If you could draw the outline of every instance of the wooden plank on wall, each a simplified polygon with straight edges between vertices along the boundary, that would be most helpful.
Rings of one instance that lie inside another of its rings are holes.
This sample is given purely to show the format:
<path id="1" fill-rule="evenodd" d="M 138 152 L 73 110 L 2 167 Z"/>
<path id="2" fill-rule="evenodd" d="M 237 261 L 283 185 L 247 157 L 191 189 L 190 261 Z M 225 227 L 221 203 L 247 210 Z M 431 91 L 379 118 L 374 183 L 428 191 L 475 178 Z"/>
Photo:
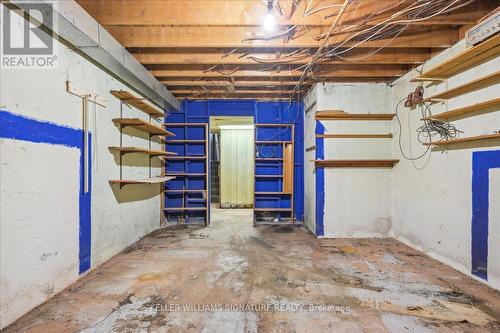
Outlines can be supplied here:
<path id="1" fill-rule="evenodd" d="M 284 150 L 284 175 L 283 192 L 286 193 L 291 193 L 293 190 L 293 167 L 294 163 L 293 152 L 293 144 L 286 144 Z"/>

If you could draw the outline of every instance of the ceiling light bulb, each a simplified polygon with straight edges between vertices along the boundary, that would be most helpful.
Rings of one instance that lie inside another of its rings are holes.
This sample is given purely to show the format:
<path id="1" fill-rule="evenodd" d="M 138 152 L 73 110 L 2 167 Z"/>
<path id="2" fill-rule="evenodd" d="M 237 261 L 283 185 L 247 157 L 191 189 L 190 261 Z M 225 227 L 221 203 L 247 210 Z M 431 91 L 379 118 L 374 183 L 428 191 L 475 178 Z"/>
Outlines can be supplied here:
<path id="1" fill-rule="evenodd" d="M 266 31 L 273 31 L 275 27 L 275 21 L 274 17 L 271 13 L 267 13 L 264 19 L 264 24 L 263 24 Z"/>

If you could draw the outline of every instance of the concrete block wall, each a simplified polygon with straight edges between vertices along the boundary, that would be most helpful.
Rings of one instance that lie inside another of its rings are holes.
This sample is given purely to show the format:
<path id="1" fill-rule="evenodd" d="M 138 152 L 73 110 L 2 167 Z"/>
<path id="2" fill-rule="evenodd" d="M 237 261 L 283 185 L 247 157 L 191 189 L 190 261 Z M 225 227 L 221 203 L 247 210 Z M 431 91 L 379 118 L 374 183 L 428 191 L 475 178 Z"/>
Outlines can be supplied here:
<path id="1" fill-rule="evenodd" d="M 83 242 L 87 242 L 90 253 L 90 269 L 98 266 L 142 237 L 160 226 L 160 185 L 138 185 L 128 186 L 121 190 L 109 184 L 109 180 L 119 178 L 118 158 L 109 151 L 108 146 L 119 146 L 120 134 L 112 119 L 120 117 L 120 101 L 110 94 L 110 90 L 131 90 L 102 70 L 58 42 L 58 69 L 42 70 L 13 70 L 2 68 L 0 72 L 0 168 L 0 281 L 1 285 L 0 304 L 0 326 L 4 327 L 71 284 L 81 276 Z M 80 90 L 96 94 L 107 100 L 107 108 L 90 106 L 91 160 L 91 183 L 89 196 L 82 196 L 81 142 L 83 138 L 82 127 L 82 100 L 67 93 L 64 86 L 67 80 Z M 125 157 L 124 178 L 137 179 L 150 176 L 146 156 L 132 154 Z M 122 142 L 124 146 L 148 147 L 146 134 L 127 130 Z M 124 107 L 124 116 L 148 119 L 147 115 L 133 108 Z M 90 205 L 90 219 L 82 215 L 82 207 L 88 198 Z M 153 176 L 160 174 L 159 161 L 154 161 Z M 160 145 L 155 141 L 151 149 L 160 149 Z M 88 223 L 89 228 L 82 228 L 82 223 Z"/>
<path id="2" fill-rule="evenodd" d="M 496 145 L 482 146 L 475 143 L 452 147 L 443 151 L 434 151 L 414 163 L 404 159 L 393 169 L 393 202 L 392 209 L 393 233 L 396 238 L 409 245 L 471 276 L 473 255 L 481 255 L 487 256 L 487 280 L 481 277 L 481 281 L 500 290 L 500 219 L 497 211 L 500 206 L 500 184 L 499 179 L 500 169 L 490 168 L 489 173 L 489 233 L 482 235 L 483 240 L 488 239 L 488 252 L 481 254 L 472 245 L 474 235 L 471 231 L 473 227 L 473 197 L 479 195 L 473 191 L 472 181 L 474 172 L 473 155 L 485 151 L 494 151 L 500 162 L 500 149 L 496 140 Z M 391 92 L 391 109 L 395 110 L 396 104 L 418 85 L 409 81 L 423 70 L 433 67 L 465 49 L 465 43 L 462 41 L 453 47 L 441 53 L 420 67 L 394 82 Z M 497 71 L 500 67 L 500 56 L 455 75 L 445 82 L 438 84 L 424 83 L 425 97 L 465 83 Z M 500 113 L 498 109 L 493 111 L 450 121 L 460 130 L 464 132 L 461 137 L 489 134 L 500 129 Z M 415 131 L 422 123 L 419 109 L 412 110 L 402 107 L 400 113 L 403 125 L 402 138 L 402 149 L 409 155 L 411 145 L 413 156 L 418 156 L 427 149 L 417 141 Z M 434 104 L 430 109 L 434 114 L 499 97 L 500 84 L 495 84 L 454 98 L 445 103 Z M 392 147 L 394 156 L 401 156 L 397 136 Z M 396 136 L 400 127 L 394 122 L 393 130 Z M 486 186 L 480 186 L 479 193 L 487 191 Z M 408 130 L 408 116 L 412 131 Z"/>
<path id="3" fill-rule="evenodd" d="M 304 146 L 305 150 L 304 155 L 304 223 L 309 230 L 314 234 L 316 234 L 316 186 L 315 167 L 314 162 L 316 154 L 315 147 L 315 132 L 316 122 L 314 119 L 314 115 L 317 110 L 317 94 L 316 89 L 311 89 L 308 95 L 305 96 L 304 101 L 304 108 L 305 112 L 304 119 Z"/>
<path id="4" fill-rule="evenodd" d="M 314 221 L 305 221 L 309 228 L 319 236 L 324 237 L 387 237 L 391 226 L 390 214 L 391 200 L 391 169 L 362 168 L 358 169 L 346 168 L 327 168 L 318 171 L 324 172 L 324 207 L 322 215 L 323 223 L 323 234 L 317 230 L 318 225 L 316 207 L 309 202 L 309 198 L 316 197 L 316 181 L 318 169 L 314 168 L 315 151 L 306 153 L 306 182 L 308 188 L 306 192 L 306 216 L 314 216 Z M 317 123 L 314 119 L 314 113 L 329 110 L 342 110 L 348 113 L 389 113 L 388 107 L 390 88 L 384 84 L 348 83 L 317 84 L 306 100 L 306 107 L 316 101 L 315 110 L 311 110 L 306 116 L 305 133 L 306 148 L 315 144 L 315 128 Z M 324 159 L 391 159 L 391 139 L 328 138 L 323 139 Z M 379 121 L 329 121 L 318 121 L 324 128 L 324 134 L 386 134 L 391 132 L 391 122 Z M 315 149 L 321 149 L 317 144 Z"/>
<path id="5" fill-rule="evenodd" d="M 500 290 L 500 214 L 500 168 L 494 167 L 484 170 L 493 159 L 500 165 L 500 152 L 497 141 L 492 145 L 470 144 L 443 151 L 432 151 L 417 161 L 406 160 L 402 155 L 399 146 L 400 127 L 395 119 L 390 124 L 355 124 L 347 122 L 322 122 L 326 132 L 393 132 L 394 138 L 381 145 L 373 142 L 332 142 L 326 139 L 324 144 L 325 158 L 377 158 L 388 155 L 401 161 L 392 169 L 325 169 L 324 237 L 357 237 L 392 236 L 442 262 L 495 288 Z M 354 113 L 394 113 L 398 102 L 414 90 L 417 84 L 409 81 L 424 70 L 448 59 L 465 49 L 465 42 L 461 41 L 390 85 L 370 84 L 317 84 L 306 98 L 305 108 L 316 103 L 315 107 L 305 118 L 305 148 L 314 145 L 314 112 L 329 109 L 338 109 Z M 463 132 L 462 137 L 490 134 L 500 129 L 500 111 L 491 109 L 487 112 L 451 121 Z M 416 129 L 422 125 L 420 110 L 401 107 L 399 113 L 403 127 L 401 135 L 401 146 L 406 155 L 418 156 L 427 149 L 416 140 Z M 460 73 L 441 84 L 424 84 L 426 97 L 492 73 L 500 69 L 500 56 Z M 494 84 L 452 99 L 446 103 L 434 104 L 431 109 L 433 114 L 497 98 L 500 84 Z M 313 205 L 307 201 L 319 195 L 315 182 L 317 170 L 308 161 L 305 171 L 306 197 L 306 225 L 315 233 L 317 224 Z M 474 210 L 476 206 L 487 207 L 488 212 L 479 212 L 487 217 L 487 228 L 474 228 Z M 481 168 L 486 180 L 473 188 L 474 173 L 478 173 Z M 479 268 L 483 274 L 473 274 L 473 258 L 482 262 Z M 314 153 L 306 153 L 306 161 L 314 160 Z M 479 197 L 486 197 L 483 202 L 477 203 Z M 487 244 L 485 249 L 477 245 Z"/>

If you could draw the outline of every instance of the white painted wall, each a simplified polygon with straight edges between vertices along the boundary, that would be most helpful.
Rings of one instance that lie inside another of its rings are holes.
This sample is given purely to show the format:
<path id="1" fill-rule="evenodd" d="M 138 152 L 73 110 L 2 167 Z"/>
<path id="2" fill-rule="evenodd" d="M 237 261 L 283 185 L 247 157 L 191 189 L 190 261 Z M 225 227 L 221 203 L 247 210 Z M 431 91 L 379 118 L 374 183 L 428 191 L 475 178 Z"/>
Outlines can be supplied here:
<path id="1" fill-rule="evenodd" d="M 499 150 L 498 145 L 476 147 L 472 144 L 443 152 L 434 151 L 418 161 L 412 162 L 403 158 L 398 143 L 399 127 L 395 119 L 392 123 L 343 122 L 323 121 L 327 133 L 375 133 L 392 132 L 395 137 L 382 143 L 369 140 L 325 139 L 325 158 L 377 158 L 388 157 L 399 158 L 400 162 L 392 169 L 326 169 L 325 184 L 325 237 L 363 237 L 392 236 L 466 274 L 471 275 L 471 233 L 472 203 L 471 190 L 472 168 L 472 152 L 484 150 Z M 353 113 L 394 113 L 397 103 L 415 89 L 417 84 L 408 81 L 420 72 L 441 62 L 464 50 L 466 44 L 462 41 L 443 52 L 389 86 L 372 84 L 317 84 L 306 98 L 306 107 L 317 101 L 317 110 L 338 109 Z M 500 169 L 491 169 L 490 173 L 489 214 L 489 234 L 488 281 L 481 281 L 500 290 Z M 500 56 L 456 75 L 443 84 L 425 84 L 425 97 L 494 72 L 500 68 Z M 401 144 L 407 155 L 418 156 L 427 149 L 416 140 L 416 129 L 422 125 L 419 109 L 410 111 L 404 107 L 399 111 L 403 127 Z M 463 132 L 463 136 L 489 134 L 500 129 L 500 112 L 490 112 L 452 121 Z M 452 99 L 446 104 L 433 104 L 432 112 L 437 113 L 498 97 L 500 83 Z M 315 191 L 314 170 L 309 162 L 305 170 L 306 198 L 306 226 L 314 226 L 314 205 L 309 202 Z M 314 144 L 314 118 L 312 112 L 305 119 L 305 147 Z M 306 161 L 314 159 L 314 154 L 306 153 Z"/>
<path id="2" fill-rule="evenodd" d="M 304 99 L 304 110 L 306 110 L 304 117 L 304 186 L 304 222 L 307 228 L 314 234 L 316 233 L 316 188 L 315 167 L 314 163 L 316 151 L 314 150 L 307 151 L 307 148 L 315 146 L 315 124 L 314 115 L 316 112 L 317 108 L 314 104 L 317 98 L 316 89 L 313 88 Z"/>
<path id="3" fill-rule="evenodd" d="M 80 149 L 19 141 L 0 139 L 0 178 L 1 182 L 0 197 L 0 253 L 1 321 L 2 327 L 74 281 L 78 276 L 79 181 Z"/>
<path id="4" fill-rule="evenodd" d="M 0 302 L 0 327 L 4 327 L 34 307 L 40 304 L 78 279 L 79 187 L 79 150 L 71 148 L 3 139 L 0 143 L 0 177 L 1 181 L 0 200 L 0 224 L 1 244 L 0 281 L 1 285 Z M 3 68 L 0 72 L 0 109 L 37 119 L 77 128 L 82 128 L 82 101 L 65 91 L 65 81 L 69 80 L 81 90 L 98 94 L 109 100 L 107 109 L 99 108 L 91 114 L 90 124 L 93 136 L 92 195 L 92 268 L 96 267 L 159 226 L 160 218 L 160 206 L 159 185 L 138 185 L 128 186 L 121 190 L 111 187 L 108 181 L 119 177 L 119 165 L 107 146 L 119 146 L 119 131 L 111 119 L 119 117 L 119 101 L 110 94 L 110 90 L 129 89 L 122 83 L 61 44 L 56 44 L 59 48 L 59 67 L 54 70 L 8 70 Z M 128 155 L 124 160 L 135 167 L 124 167 L 124 178 L 143 178 L 148 176 L 147 157 Z M 124 136 L 123 145 L 147 147 L 147 138 L 139 131 Z M 124 108 L 124 116 L 148 119 L 147 115 L 137 110 Z M 160 174 L 160 168 L 154 168 L 152 176 Z M 158 150 L 161 146 L 156 143 L 151 147 Z"/>
<path id="5" fill-rule="evenodd" d="M 324 225 L 325 237 L 386 237 L 390 229 L 391 219 L 391 169 L 364 168 L 360 169 L 352 168 L 325 168 L 325 198 Z M 317 112 L 328 110 L 342 110 L 349 113 L 389 113 L 388 106 L 389 87 L 385 84 L 347 83 L 317 84 L 314 89 L 316 94 Z M 324 159 L 382 159 L 391 158 L 391 139 L 352 139 L 324 138 Z M 322 121 L 326 134 L 384 134 L 392 132 L 390 122 L 372 121 Z M 312 110 L 306 117 L 306 148 L 314 139 L 314 130 L 315 126 L 314 113 Z M 311 166 L 305 170 L 306 184 L 309 184 L 309 192 L 316 191 L 313 181 L 315 169 Z M 314 160 L 314 151 L 310 157 L 306 151 L 306 160 Z M 306 189 L 306 207 L 311 205 L 307 198 L 308 191 Z M 312 224 L 310 220 L 306 223 Z"/>
<path id="6" fill-rule="evenodd" d="M 488 272 L 490 283 L 490 285 L 494 286 L 499 290 L 500 282 L 500 250 L 499 246 L 500 232 L 500 169 L 490 169 L 489 174 L 489 178 L 490 182 L 489 186 L 489 227 L 488 250 L 489 254 L 488 259 Z"/>
<path id="7" fill-rule="evenodd" d="M 417 170 L 411 162 L 403 159 L 393 170 L 393 231 L 396 238 L 469 275 L 471 270 L 471 231 L 472 201 L 471 197 L 472 155 L 473 151 L 490 150 L 499 150 L 498 146 L 478 148 L 474 144 L 462 146 L 458 149 L 431 152 L 429 162 L 426 157 L 414 163 L 421 170 Z M 500 248 L 500 220 L 497 208 L 500 204 L 498 169 L 493 169 L 490 180 L 489 255 L 488 284 L 500 290 L 499 258 Z M 423 85 L 426 89 L 425 96 L 430 96 L 439 91 L 445 90 L 447 86 L 451 88 L 500 69 L 500 56 L 451 78 L 447 82 L 437 85 Z M 493 112 L 457 120 L 451 122 L 464 132 L 463 137 L 490 133 L 494 130 L 499 130 L 500 112 Z M 406 108 L 401 108 L 400 115 L 404 124 L 402 140 L 403 149 L 408 153 L 411 144 L 414 156 L 421 154 L 425 149 L 416 139 L 415 129 L 422 124 L 418 110 L 410 111 Z M 435 104 L 432 108 L 433 114 L 498 97 L 500 83 L 450 100 L 448 104 Z M 418 74 L 418 68 L 395 82 L 391 92 L 391 109 L 394 110 L 397 102 L 415 89 L 416 84 L 408 81 Z M 423 65 L 424 69 L 430 68 L 465 49 L 464 41 L 436 56 Z M 393 140 L 393 156 L 401 156 L 397 141 Z M 410 114 L 411 132 L 405 125 Z M 393 122 L 394 134 L 399 133 L 399 127 Z"/>

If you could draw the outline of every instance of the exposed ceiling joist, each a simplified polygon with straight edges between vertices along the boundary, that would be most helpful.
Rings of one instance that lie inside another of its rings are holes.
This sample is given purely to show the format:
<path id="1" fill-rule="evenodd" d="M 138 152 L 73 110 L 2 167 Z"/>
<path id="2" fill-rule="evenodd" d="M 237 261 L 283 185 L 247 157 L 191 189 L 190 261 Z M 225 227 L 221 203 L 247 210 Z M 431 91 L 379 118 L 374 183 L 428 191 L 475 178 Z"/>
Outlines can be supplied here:
<path id="1" fill-rule="evenodd" d="M 219 71 L 208 72 L 204 70 L 196 69 L 177 69 L 150 70 L 155 77 L 188 77 L 211 78 L 229 77 L 233 76 L 258 77 L 272 78 L 273 77 L 299 77 L 303 74 L 301 70 L 288 70 L 284 69 L 280 72 L 272 71 L 274 72 L 253 70 L 231 69 L 226 69 Z M 360 65 L 356 66 L 335 66 L 315 71 L 312 77 L 385 77 L 392 78 L 404 75 L 409 69 L 405 66 L 395 66 L 385 65 L 363 66 Z"/>
<path id="2" fill-rule="evenodd" d="M 321 39 L 317 41 L 314 37 L 327 33 L 327 29 L 313 28 L 308 32 L 300 34 L 296 38 L 287 40 L 281 38 L 269 40 L 255 40 L 254 38 L 270 36 L 262 28 L 236 27 L 229 29 L 225 27 L 192 27 L 188 28 L 176 26 L 172 27 L 130 26 L 116 27 L 106 27 L 113 36 L 126 47 L 146 47 L 173 48 L 177 47 L 188 48 L 246 48 L 250 47 L 257 48 L 317 48 L 323 43 Z M 459 33 L 457 29 L 445 28 L 435 29 L 427 28 L 413 27 L 406 30 L 396 38 L 389 36 L 379 39 L 364 42 L 350 41 L 341 46 L 345 47 L 372 48 L 387 47 L 398 48 L 418 47 L 423 48 L 447 48 L 459 40 Z M 349 33 L 338 33 L 330 41 L 332 45 L 338 45 L 345 39 L 349 37 Z"/>
<path id="3" fill-rule="evenodd" d="M 259 53 L 236 52 L 226 55 L 231 50 L 222 52 L 194 53 L 191 51 L 164 50 L 155 52 L 155 49 L 135 49 L 133 54 L 139 62 L 145 65 L 167 64 L 176 65 L 204 64 L 209 65 L 220 64 L 224 65 L 267 64 L 283 63 L 284 64 L 306 64 L 311 62 L 313 50 L 307 50 L 307 52 L 299 54 L 296 52 L 290 56 L 282 55 L 281 57 L 277 57 L 275 52 Z M 425 48 L 407 49 L 387 48 L 371 55 L 369 54 L 377 49 L 368 49 L 364 52 L 359 52 L 359 50 L 348 52 L 345 56 L 348 60 L 339 59 L 321 61 L 322 64 L 420 64 L 426 61 L 430 55 L 430 50 Z"/>
<path id="4" fill-rule="evenodd" d="M 179 98 L 237 98 L 288 99 L 302 89 L 307 89 L 316 82 L 389 82 L 428 60 L 432 56 L 457 42 L 465 30 L 498 6 L 498 0 L 437 0 L 427 1 L 405 0 L 336 0 L 276 0 L 277 5 L 269 6 L 260 0 L 76 0 L 104 27 L 143 65 Z M 263 22 L 268 13 L 272 15 L 276 24 L 273 30 L 267 31 Z"/>
<path id="5" fill-rule="evenodd" d="M 261 1 L 237 0 L 192 0 L 170 1 L 149 0 L 135 1 L 111 0 L 79 0 L 78 2 L 101 23 L 109 26 L 116 25 L 121 26 L 140 25 L 179 26 L 260 26 L 267 10 Z M 276 15 L 278 25 L 330 26 L 331 22 L 326 17 L 335 14 L 343 1 L 341 0 L 315 1 L 308 15 L 304 15 L 306 5 L 303 0 L 294 11 L 291 17 L 286 13 L 291 13 L 293 1 L 289 0 L 281 0 L 280 5 L 283 15 Z M 355 17 L 345 22 L 342 26 L 363 23 L 372 25 L 380 22 L 386 13 L 384 9 L 391 8 L 395 11 L 415 1 L 381 0 L 356 3 L 346 12 L 348 16 L 355 13 Z M 474 17 L 483 17 L 490 9 L 477 2 L 469 5 L 455 12 L 445 13 L 427 20 L 417 21 L 413 25 L 464 25 L 474 23 Z"/>

